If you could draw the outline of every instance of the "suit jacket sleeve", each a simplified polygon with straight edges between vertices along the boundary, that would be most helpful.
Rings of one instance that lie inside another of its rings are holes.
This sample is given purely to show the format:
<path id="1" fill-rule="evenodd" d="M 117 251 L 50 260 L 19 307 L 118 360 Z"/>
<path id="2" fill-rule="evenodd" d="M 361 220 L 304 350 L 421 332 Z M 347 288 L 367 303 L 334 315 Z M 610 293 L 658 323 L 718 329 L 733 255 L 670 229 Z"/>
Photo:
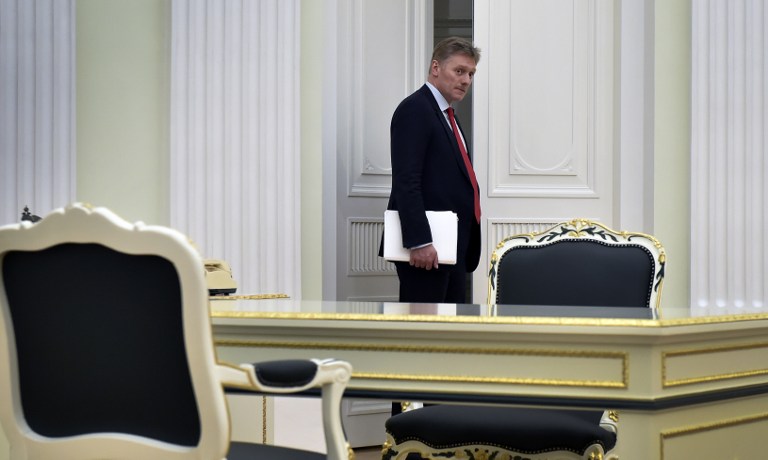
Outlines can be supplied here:
<path id="1" fill-rule="evenodd" d="M 400 215 L 404 246 L 410 248 L 431 242 L 432 238 L 428 222 L 426 218 L 422 177 L 428 158 L 427 153 L 432 132 L 431 111 L 428 105 L 421 104 L 417 97 L 405 100 L 398 108 L 393 116 L 390 132 L 393 179 L 390 208 L 397 209 Z"/>

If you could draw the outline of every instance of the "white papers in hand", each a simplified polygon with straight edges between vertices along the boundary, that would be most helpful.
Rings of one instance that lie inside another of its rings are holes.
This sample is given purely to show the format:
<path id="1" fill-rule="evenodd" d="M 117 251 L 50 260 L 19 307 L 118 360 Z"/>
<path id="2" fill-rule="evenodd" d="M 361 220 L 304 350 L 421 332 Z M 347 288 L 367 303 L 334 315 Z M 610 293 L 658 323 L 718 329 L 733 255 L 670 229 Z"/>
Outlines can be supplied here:
<path id="1" fill-rule="evenodd" d="M 455 212 L 449 211 L 426 211 L 426 215 L 429 222 L 433 240 L 432 244 L 438 253 L 438 264 L 456 265 L 458 218 Z M 401 225 L 398 212 L 394 210 L 386 210 L 384 218 L 384 259 L 391 261 L 410 261 L 410 250 L 403 247 Z"/>

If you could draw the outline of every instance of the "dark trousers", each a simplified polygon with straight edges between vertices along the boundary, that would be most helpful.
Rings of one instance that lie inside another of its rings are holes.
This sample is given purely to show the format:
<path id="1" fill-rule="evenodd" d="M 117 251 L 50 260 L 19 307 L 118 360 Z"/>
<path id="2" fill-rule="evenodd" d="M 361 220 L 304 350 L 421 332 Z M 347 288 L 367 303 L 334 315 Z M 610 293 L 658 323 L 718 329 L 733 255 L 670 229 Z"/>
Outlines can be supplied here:
<path id="1" fill-rule="evenodd" d="M 420 303 L 466 303 L 466 286 L 467 272 L 457 267 L 441 265 L 438 269 L 427 270 L 411 266 L 406 262 L 396 262 L 396 268 L 400 283 L 399 296 L 399 302 Z"/>

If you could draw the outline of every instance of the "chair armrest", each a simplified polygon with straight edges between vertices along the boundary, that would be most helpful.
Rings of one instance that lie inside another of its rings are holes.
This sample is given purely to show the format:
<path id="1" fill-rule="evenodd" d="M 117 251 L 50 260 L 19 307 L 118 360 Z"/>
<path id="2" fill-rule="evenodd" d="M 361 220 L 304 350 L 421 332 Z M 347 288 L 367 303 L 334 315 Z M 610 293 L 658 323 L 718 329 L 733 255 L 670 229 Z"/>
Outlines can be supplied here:
<path id="1" fill-rule="evenodd" d="M 280 394 L 296 393 L 315 387 L 321 387 L 323 421 L 328 459 L 349 459 L 349 448 L 344 435 L 341 419 L 341 401 L 344 390 L 351 377 L 352 369 L 350 363 L 333 359 L 313 360 L 291 360 L 273 361 L 251 364 L 233 365 L 218 363 L 217 370 L 222 385 L 254 391 L 259 391 Z"/>
<path id="2" fill-rule="evenodd" d="M 320 387 L 326 384 L 341 383 L 345 387 L 351 375 L 351 366 L 346 362 L 333 359 L 320 360 L 316 359 L 309 360 L 286 360 L 270 361 L 236 366 L 219 363 L 218 368 L 219 378 L 223 386 L 241 388 L 246 390 L 285 394 L 300 392 L 311 388 Z"/>
<path id="3" fill-rule="evenodd" d="M 311 360 L 279 360 L 257 363 L 253 363 L 253 370 L 256 377 L 261 385 L 271 388 L 288 388 L 301 387 L 310 384 L 317 374 L 318 366 L 316 362 Z"/>
<path id="4" fill-rule="evenodd" d="M 614 433 L 617 434 L 618 430 L 618 412 L 614 410 L 608 410 L 604 411 L 599 424 L 602 428 Z"/>

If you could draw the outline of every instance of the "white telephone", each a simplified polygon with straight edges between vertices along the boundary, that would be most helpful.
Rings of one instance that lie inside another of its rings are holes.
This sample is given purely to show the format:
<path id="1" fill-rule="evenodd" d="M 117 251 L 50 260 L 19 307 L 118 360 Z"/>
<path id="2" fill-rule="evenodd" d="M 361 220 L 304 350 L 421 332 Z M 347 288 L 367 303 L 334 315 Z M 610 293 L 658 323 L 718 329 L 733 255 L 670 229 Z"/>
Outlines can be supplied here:
<path id="1" fill-rule="evenodd" d="M 208 259 L 204 261 L 206 273 L 206 280 L 210 295 L 229 295 L 235 293 L 237 289 L 237 284 L 232 275 L 230 266 L 226 261 L 220 260 Z"/>

